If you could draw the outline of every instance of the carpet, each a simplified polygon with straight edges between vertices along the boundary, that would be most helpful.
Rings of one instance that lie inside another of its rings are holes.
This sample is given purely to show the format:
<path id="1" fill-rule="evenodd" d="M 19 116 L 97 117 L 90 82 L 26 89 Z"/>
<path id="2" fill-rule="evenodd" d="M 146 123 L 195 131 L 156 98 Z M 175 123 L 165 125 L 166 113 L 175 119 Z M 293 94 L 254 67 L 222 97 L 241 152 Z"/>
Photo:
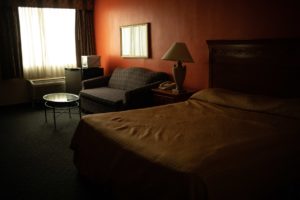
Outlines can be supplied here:
<path id="1" fill-rule="evenodd" d="M 70 120 L 68 114 L 63 114 L 57 117 L 57 129 L 54 128 L 52 113 L 48 111 L 48 122 L 45 123 L 44 109 L 40 106 L 34 108 L 29 105 L 20 105 L 16 106 L 0 107 L 0 156 L 1 160 L 0 167 L 1 186 L 0 199 L 7 199 L 96 199 L 110 199 L 106 191 L 89 185 L 83 182 L 78 178 L 77 171 L 73 164 L 73 152 L 69 147 L 72 136 L 79 122 L 79 115 L 74 113 Z"/>

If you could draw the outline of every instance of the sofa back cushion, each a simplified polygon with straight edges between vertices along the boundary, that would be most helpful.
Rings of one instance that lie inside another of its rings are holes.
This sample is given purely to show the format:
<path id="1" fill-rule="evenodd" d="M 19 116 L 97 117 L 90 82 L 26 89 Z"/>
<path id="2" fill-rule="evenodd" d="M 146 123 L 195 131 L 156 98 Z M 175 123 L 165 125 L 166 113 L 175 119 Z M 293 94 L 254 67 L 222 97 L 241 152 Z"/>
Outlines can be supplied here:
<path id="1" fill-rule="evenodd" d="M 128 76 L 122 71 L 125 69 L 117 68 L 113 71 L 113 72 L 108 83 L 108 86 L 112 88 L 119 89 L 123 89 L 124 91 L 125 87 L 125 83 L 127 78 L 126 76 Z"/>
<path id="2" fill-rule="evenodd" d="M 123 68 L 125 69 L 120 68 L 116 68 L 113 72 L 111 78 L 110 78 L 108 86 L 112 88 L 127 90 L 130 90 L 142 87 L 146 85 L 155 81 L 158 81 L 167 76 L 163 73 L 159 72 L 154 72 L 150 70 L 144 68 L 136 67 L 131 67 L 129 68 Z"/>

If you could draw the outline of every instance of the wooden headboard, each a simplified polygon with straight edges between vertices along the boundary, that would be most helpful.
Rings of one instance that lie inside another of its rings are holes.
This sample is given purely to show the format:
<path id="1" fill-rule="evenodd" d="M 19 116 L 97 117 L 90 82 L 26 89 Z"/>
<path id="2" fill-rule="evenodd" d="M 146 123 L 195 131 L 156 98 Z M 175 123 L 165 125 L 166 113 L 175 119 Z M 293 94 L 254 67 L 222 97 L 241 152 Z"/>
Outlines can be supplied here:
<path id="1" fill-rule="evenodd" d="M 246 93 L 282 97 L 300 97 L 300 39 L 263 39 L 261 40 L 208 40 L 207 42 L 209 49 L 209 87 L 218 88 L 223 88 Z"/>

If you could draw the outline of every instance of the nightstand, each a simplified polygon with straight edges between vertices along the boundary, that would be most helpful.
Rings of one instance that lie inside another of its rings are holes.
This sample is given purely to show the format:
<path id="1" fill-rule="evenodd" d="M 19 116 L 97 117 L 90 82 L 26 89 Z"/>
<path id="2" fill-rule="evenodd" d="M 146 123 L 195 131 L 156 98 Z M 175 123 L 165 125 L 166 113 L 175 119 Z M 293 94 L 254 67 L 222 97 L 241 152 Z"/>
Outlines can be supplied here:
<path id="1" fill-rule="evenodd" d="M 153 98 L 153 104 L 156 105 L 162 105 L 172 103 L 174 103 L 187 100 L 195 91 L 187 90 L 186 92 L 178 94 L 177 93 L 173 93 L 172 90 L 164 90 L 157 88 L 153 89 L 152 88 Z"/>

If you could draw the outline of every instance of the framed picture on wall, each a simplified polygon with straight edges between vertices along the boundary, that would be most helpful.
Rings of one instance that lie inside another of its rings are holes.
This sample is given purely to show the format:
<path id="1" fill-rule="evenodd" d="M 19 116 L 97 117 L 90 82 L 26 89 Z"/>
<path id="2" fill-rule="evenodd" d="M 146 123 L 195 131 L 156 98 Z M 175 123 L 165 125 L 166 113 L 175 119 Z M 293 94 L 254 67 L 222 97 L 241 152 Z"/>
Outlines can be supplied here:
<path id="1" fill-rule="evenodd" d="M 121 44 L 121 57 L 128 58 L 149 58 L 149 23 L 144 23 L 140 24 L 136 24 L 123 26 L 120 27 L 120 32 L 121 40 L 120 38 Z"/>

